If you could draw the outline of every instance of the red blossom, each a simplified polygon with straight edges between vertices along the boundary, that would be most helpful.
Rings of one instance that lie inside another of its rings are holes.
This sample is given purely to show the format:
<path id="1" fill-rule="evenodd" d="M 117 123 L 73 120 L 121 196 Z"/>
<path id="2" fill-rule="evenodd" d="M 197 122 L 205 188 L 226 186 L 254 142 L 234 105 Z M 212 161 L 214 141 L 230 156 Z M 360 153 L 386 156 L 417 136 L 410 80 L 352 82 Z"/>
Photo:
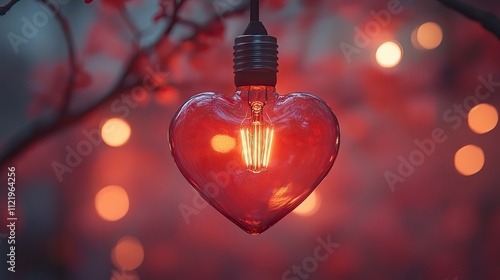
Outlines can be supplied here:
<path id="1" fill-rule="evenodd" d="M 113 8 L 124 8 L 125 5 L 128 0 L 101 0 L 103 5 Z"/>
<path id="2" fill-rule="evenodd" d="M 128 0 L 101 0 L 101 3 L 106 6 L 114 8 L 123 8 Z M 84 0 L 85 3 L 88 4 L 92 3 L 94 1 L 92 0 Z"/>
<path id="3" fill-rule="evenodd" d="M 33 73 L 33 80 L 32 85 L 37 88 L 35 91 L 34 101 L 29 105 L 27 114 L 31 118 L 36 118 L 45 109 L 52 109 L 57 110 L 61 105 L 63 93 L 69 73 L 69 68 L 67 62 L 62 61 L 50 66 L 46 65 L 42 65 L 36 68 Z"/>
<path id="4" fill-rule="evenodd" d="M 33 73 L 33 81 L 32 85 L 36 87 L 34 100 L 30 105 L 28 109 L 28 115 L 31 119 L 37 117 L 43 110 L 47 109 L 55 111 L 59 110 L 62 105 L 63 98 L 69 78 L 69 67 L 67 61 L 63 60 L 51 65 L 42 65 L 35 69 Z M 88 72 L 82 67 L 78 67 L 75 72 L 75 74 L 72 89 L 76 90 L 85 88 L 92 84 L 92 78 Z"/>
<path id="5" fill-rule="evenodd" d="M 99 55 L 103 54 L 119 60 L 122 60 L 129 55 L 126 41 L 120 38 L 121 30 L 121 26 L 115 23 L 106 21 L 106 19 L 101 19 L 94 22 L 90 28 L 87 35 L 86 43 L 82 51 L 84 59 L 89 56 Z"/>

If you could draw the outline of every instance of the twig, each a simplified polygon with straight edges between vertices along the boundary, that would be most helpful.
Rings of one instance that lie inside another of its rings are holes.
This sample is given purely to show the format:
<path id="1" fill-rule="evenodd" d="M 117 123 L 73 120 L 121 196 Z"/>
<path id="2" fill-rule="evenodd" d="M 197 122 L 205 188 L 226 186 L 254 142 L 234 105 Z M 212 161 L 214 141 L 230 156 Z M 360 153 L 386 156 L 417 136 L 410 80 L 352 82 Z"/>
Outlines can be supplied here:
<path id="1" fill-rule="evenodd" d="M 186 2 L 186 0 L 182 1 L 174 0 L 174 8 L 172 16 L 171 15 L 171 20 L 168 25 L 164 33 L 164 36 L 167 36 L 172 30 L 173 29 L 178 18 L 178 14 L 182 5 Z"/>
<path id="2" fill-rule="evenodd" d="M 5 146 L 0 156 L 0 165 L 4 164 L 20 154 L 34 144 L 48 136 L 67 127 L 76 123 L 97 109 L 103 104 L 111 100 L 118 95 L 133 88 L 137 84 L 125 84 L 126 77 L 132 72 L 134 66 L 139 58 L 143 55 L 153 51 L 156 44 L 164 37 L 162 35 L 158 40 L 150 46 L 143 49 L 131 57 L 125 65 L 124 70 L 120 75 L 114 87 L 110 90 L 109 94 L 104 95 L 101 99 L 97 100 L 94 104 L 75 114 L 67 114 L 51 122 L 47 122 L 42 120 L 35 121 L 26 128 L 12 138 Z M 164 32 L 164 36 L 168 36 L 173 29 L 178 19 L 178 13 L 182 5 L 186 0 L 179 2 L 175 1 L 176 5 L 170 21 Z M 205 30 L 201 29 L 195 33 L 181 41 L 186 41 L 191 40 L 196 37 L 199 33 Z M 246 7 L 225 12 L 222 16 L 233 13 L 239 12 Z M 208 21 L 218 20 L 221 15 L 216 15 Z M 209 28 L 209 23 L 205 27 Z"/>
<path id="3" fill-rule="evenodd" d="M 450 8 L 460 13 L 470 19 L 474 21 L 478 22 L 488 31 L 495 35 L 500 40 L 500 19 L 494 14 L 476 5 L 463 0 L 437 0 L 437 1 Z"/>
<path id="4" fill-rule="evenodd" d="M 0 9 L 0 16 L 2 16 L 6 14 L 16 3 L 20 1 L 21 0 L 12 0 L 4 6 L 1 6 Z"/>
<path id="5" fill-rule="evenodd" d="M 69 24 L 67 20 L 61 13 L 52 3 L 47 0 L 38 0 L 42 3 L 48 7 L 54 13 L 56 18 L 60 25 L 64 35 L 67 47 L 68 57 L 69 71 L 69 75 L 63 95 L 62 103 L 61 103 L 58 114 L 58 118 L 63 118 L 67 114 L 71 100 L 71 96 L 73 88 L 76 78 L 76 74 L 78 70 L 76 63 L 74 45 L 74 41 L 71 30 Z"/>

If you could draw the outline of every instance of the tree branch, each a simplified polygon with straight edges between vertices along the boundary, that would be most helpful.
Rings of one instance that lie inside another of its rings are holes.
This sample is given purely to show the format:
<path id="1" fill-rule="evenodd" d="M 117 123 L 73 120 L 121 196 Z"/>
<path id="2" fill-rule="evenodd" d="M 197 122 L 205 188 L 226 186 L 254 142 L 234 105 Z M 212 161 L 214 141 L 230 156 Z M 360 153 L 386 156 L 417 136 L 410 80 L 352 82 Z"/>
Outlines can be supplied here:
<path id="1" fill-rule="evenodd" d="M 165 30 L 158 40 L 150 46 L 144 48 L 132 56 L 125 65 L 124 70 L 119 76 L 116 85 L 111 89 L 109 93 L 104 96 L 93 104 L 82 111 L 75 114 L 68 114 L 67 110 L 64 114 L 59 116 L 56 120 L 51 122 L 41 119 L 34 122 L 27 127 L 9 141 L 0 154 L 0 165 L 8 162 L 39 141 L 52 134 L 76 123 L 97 109 L 103 104 L 111 100 L 118 95 L 130 90 L 139 84 L 139 80 L 132 84 L 126 82 L 128 75 L 133 72 L 133 68 L 140 57 L 156 50 L 154 48 L 165 36 L 169 36 L 179 18 L 178 15 L 182 5 L 187 0 L 181 1 L 174 0 L 176 4 L 170 21 Z M 224 15 L 216 15 L 208 21 L 219 20 L 219 17 L 242 11 L 247 7 L 243 6 L 236 9 L 224 12 Z M 191 40 L 211 25 L 207 24 L 196 31 L 192 36 L 186 37 L 183 41 Z M 67 45 L 72 48 L 72 43 Z M 186 25 L 188 22 L 183 20 Z M 48 0 L 39 0 L 43 2 Z M 164 57 L 159 60 L 164 60 Z"/>
<path id="2" fill-rule="evenodd" d="M 182 5 L 186 2 L 185 0 L 183 1 L 174 0 L 174 8 L 172 16 L 171 15 L 171 20 L 168 25 L 164 33 L 164 36 L 167 36 L 171 32 L 177 21 L 179 12 Z"/>
<path id="3" fill-rule="evenodd" d="M 64 90 L 62 102 L 60 106 L 58 114 L 58 118 L 63 118 L 67 114 L 69 107 L 73 88 L 76 78 L 76 74 L 78 70 L 76 63 L 74 45 L 74 40 L 72 34 L 71 29 L 67 20 L 61 13 L 60 10 L 47 0 L 38 0 L 43 4 L 47 6 L 54 14 L 61 27 L 66 42 L 68 55 L 69 72 L 69 76 Z"/>
<path id="4" fill-rule="evenodd" d="M 462 0 L 437 0 L 437 1 L 450 8 L 460 13 L 466 17 L 481 24 L 485 29 L 495 35 L 500 40 L 500 19 L 494 14 L 472 3 Z"/>
<path id="5" fill-rule="evenodd" d="M 6 14 L 16 3 L 20 1 L 21 0 L 9 0 L 11 1 L 4 6 L 1 6 L 0 9 L 0 16 L 2 16 Z"/>

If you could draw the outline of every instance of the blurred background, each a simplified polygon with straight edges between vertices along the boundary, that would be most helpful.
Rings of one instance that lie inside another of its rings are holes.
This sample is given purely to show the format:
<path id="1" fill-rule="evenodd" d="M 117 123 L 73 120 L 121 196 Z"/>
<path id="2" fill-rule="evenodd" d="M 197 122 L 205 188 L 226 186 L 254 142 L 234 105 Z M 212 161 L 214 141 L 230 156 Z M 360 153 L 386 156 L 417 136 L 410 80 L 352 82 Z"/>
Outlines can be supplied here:
<path id="1" fill-rule="evenodd" d="M 2 157 L 0 192 L 0 245 L 1 279 L 222 279 L 226 280 L 267 279 L 500 279 L 500 191 L 498 171 L 500 160 L 498 117 L 500 82 L 500 40 L 476 23 L 435 1 L 383 0 L 379 1 L 261 0 L 261 20 L 279 43 L 278 93 L 308 91 L 324 99 L 336 113 L 341 127 L 341 149 L 331 172 L 302 205 L 260 236 L 249 236 L 210 206 L 205 206 L 175 166 L 167 144 L 167 131 L 171 117 L 182 103 L 197 92 L 212 91 L 233 95 L 232 46 L 234 38 L 242 33 L 248 21 L 247 0 L 186 0 L 178 10 L 177 22 L 166 36 L 175 8 L 172 0 L 97 0 L 86 5 L 83 0 L 62 0 L 49 2 L 65 19 L 74 42 L 75 67 L 70 67 L 68 43 L 57 15 L 44 3 L 26 0 L 15 4 L 7 14 L 0 17 L 0 152 L 5 156 L 23 136 L 37 132 L 32 123 L 54 128 L 9 157 Z M 16 273 L 7 271 L 7 166 L 16 167 Z M 500 2 L 483 0 L 473 2 L 498 15 Z M 321 240 L 337 244 L 334 250 L 323 249 Z M 59 119 L 63 104 L 66 118 Z M 70 92 L 69 103 L 63 97 Z"/>

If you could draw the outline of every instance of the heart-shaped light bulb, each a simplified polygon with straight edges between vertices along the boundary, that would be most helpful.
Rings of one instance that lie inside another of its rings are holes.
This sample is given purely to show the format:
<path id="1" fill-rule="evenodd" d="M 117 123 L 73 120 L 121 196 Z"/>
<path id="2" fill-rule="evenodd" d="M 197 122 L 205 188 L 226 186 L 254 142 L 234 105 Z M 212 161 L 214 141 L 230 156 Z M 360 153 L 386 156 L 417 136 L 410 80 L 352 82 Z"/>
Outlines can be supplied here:
<path id="1" fill-rule="evenodd" d="M 319 98 L 307 93 L 292 93 L 285 95 L 278 95 L 273 86 L 240 86 L 232 97 L 216 93 L 201 93 L 191 98 L 180 107 L 171 122 L 169 132 L 169 141 L 172 154 L 177 165 L 184 176 L 204 199 L 226 217 L 245 231 L 253 235 L 261 233 L 273 225 L 289 213 L 308 197 L 331 169 L 338 152 L 340 135 L 338 121 L 329 106 Z"/>

